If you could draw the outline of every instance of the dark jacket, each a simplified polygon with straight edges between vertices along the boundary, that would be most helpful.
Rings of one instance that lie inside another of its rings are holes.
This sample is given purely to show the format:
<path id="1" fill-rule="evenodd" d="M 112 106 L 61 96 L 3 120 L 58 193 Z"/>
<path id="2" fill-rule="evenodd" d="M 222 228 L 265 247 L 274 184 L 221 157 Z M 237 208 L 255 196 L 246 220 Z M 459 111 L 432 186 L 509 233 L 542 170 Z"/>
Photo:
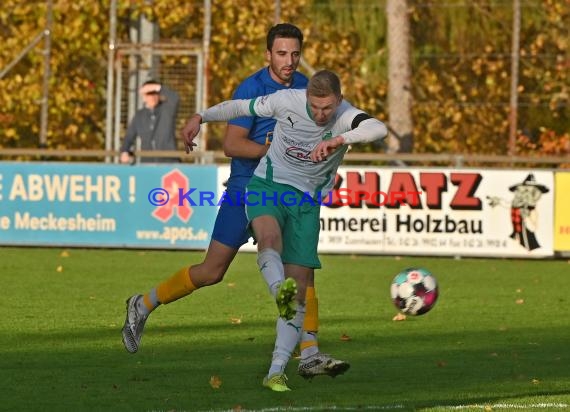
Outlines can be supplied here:
<path id="1" fill-rule="evenodd" d="M 143 107 L 136 112 L 128 127 L 122 147 L 120 152 L 133 152 L 136 137 L 140 137 L 142 150 L 177 150 L 176 139 L 176 120 L 180 99 L 178 93 L 171 89 L 167 86 L 161 85 L 160 93 L 161 97 L 160 101 L 154 109 Z M 140 162 L 168 162 L 179 161 L 179 159 L 142 157 Z"/>

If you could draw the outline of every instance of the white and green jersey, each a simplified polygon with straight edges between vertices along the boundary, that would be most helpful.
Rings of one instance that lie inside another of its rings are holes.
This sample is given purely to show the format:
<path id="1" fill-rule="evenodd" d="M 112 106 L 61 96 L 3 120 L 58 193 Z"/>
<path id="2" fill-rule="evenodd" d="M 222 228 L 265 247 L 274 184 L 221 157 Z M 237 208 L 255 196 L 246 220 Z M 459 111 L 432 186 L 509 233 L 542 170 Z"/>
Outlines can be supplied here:
<path id="1" fill-rule="evenodd" d="M 256 176 L 272 181 L 292 186 L 303 192 L 308 193 L 313 197 L 318 196 L 324 197 L 333 187 L 337 170 L 348 148 L 348 144 L 360 142 L 369 142 L 387 136 L 387 128 L 381 121 L 367 116 L 344 99 L 329 123 L 321 127 L 314 123 L 307 101 L 306 90 L 288 89 L 278 91 L 270 95 L 244 100 L 232 100 L 221 103 L 201 113 L 203 121 L 223 121 L 246 115 L 275 118 L 277 122 L 273 134 L 272 142 L 266 155 L 261 160 L 254 172 Z M 340 135 L 344 136 L 345 144 L 338 148 L 323 161 L 314 163 L 310 158 L 310 153 L 318 143 Z"/>

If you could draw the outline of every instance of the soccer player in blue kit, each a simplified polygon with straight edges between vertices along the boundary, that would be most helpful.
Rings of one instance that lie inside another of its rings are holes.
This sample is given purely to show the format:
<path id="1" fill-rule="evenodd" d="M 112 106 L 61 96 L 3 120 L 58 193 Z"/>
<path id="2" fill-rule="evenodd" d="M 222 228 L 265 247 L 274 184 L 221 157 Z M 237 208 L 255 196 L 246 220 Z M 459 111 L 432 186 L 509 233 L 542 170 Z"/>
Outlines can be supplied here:
<path id="1" fill-rule="evenodd" d="M 152 311 L 162 304 L 166 304 L 189 295 L 197 289 L 219 283 L 223 278 L 240 247 L 248 241 L 250 235 L 247 230 L 248 221 L 245 212 L 245 204 L 237 198 L 245 193 L 245 188 L 260 160 L 267 152 L 275 123 L 272 118 L 242 117 L 229 122 L 224 140 L 224 153 L 231 158 L 231 172 L 225 195 L 231 201 L 223 202 L 218 212 L 210 244 L 203 262 L 183 268 L 145 294 L 134 295 L 127 299 L 127 315 L 122 331 L 122 340 L 127 352 L 135 353 L 139 348 L 146 320 Z M 283 89 L 303 89 L 307 87 L 308 79 L 296 70 L 300 61 L 303 38 L 302 32 L 295 25 L 285 23 L 274 26 L 268 31 L 266 57 L 269 64 L 243 81 L 234 92 L 233 99 L 247 99 L 270 94 Z M 349 367 L 348 363 L 336 359 L 319 351 L 317 338 L 318 322 L 318 303 L 314 287 L 314 273 L 311 274 L 306 291 L 306 314 L 300 341 L 301 359 L 298 371 L 301 376 L 309 378 L 319 375 L 335 376 L 344 373 Z M 296 293 L 296 290 L 284 290 L 283 293 Z"/>

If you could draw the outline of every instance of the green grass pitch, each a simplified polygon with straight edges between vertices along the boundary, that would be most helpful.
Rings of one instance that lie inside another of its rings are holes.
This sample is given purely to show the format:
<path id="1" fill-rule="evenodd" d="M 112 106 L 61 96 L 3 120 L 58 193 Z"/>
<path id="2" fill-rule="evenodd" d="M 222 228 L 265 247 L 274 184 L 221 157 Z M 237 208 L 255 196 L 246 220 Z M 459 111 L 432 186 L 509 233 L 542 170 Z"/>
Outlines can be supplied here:
<path id="1" fill-rule="evenodd" d="M 276 309 L 257 269 L 255 253 L 240 253 L 221 284 L 197 291 L 193 295 L 157 309 L 148 320 L 139 354 L 130 355 L 122 347 L 120 330 L 124 321 L 126 297 L 148 290 L 183 266 L 201 261 L 203 253 L 176 251 L 98 250 L 0 247 L 1 304 L 0 331 L 0 410 L 13 411 L 220 411 L 437 410 L 562 410 L 570 408 L 570 263 L 565 260 L 550 261 L 322 255 L 323 270 L 317 272 L 317 290 L 320 308 L 320 350 L 351 362 L 351 370 L 338 378 L 319 377 L 307 382 L 296 374 L 298 359 L 292 359 L 287 370 L 291 393 L 273 393 L 260 385 L 267 370 L 274 342 Z M 434 309 L 426 315 L 393 321 L 396 311 L 389 299 L 389 283 L 398 270 L 417 265 L 431 270 L 440 282 L 440 297 Z"/>

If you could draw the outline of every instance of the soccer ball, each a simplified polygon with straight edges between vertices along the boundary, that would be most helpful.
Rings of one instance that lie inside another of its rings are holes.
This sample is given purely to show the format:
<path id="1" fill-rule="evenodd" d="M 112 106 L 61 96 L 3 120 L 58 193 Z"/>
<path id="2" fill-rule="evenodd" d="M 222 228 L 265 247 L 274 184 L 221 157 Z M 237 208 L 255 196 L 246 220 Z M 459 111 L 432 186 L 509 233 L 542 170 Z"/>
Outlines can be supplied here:
<path id="1" fill-rule="evenodd" d="M 428 270 L 421 268 L 408 268 L 397 274 L 393 280 L 391 286 L 391 297 L 392 301 L 398 310 L 407 315 L 421 315 L 426 313 L 432 309 L 436 302 L 438 297 L 438 284 L 436 279 Z"/>

